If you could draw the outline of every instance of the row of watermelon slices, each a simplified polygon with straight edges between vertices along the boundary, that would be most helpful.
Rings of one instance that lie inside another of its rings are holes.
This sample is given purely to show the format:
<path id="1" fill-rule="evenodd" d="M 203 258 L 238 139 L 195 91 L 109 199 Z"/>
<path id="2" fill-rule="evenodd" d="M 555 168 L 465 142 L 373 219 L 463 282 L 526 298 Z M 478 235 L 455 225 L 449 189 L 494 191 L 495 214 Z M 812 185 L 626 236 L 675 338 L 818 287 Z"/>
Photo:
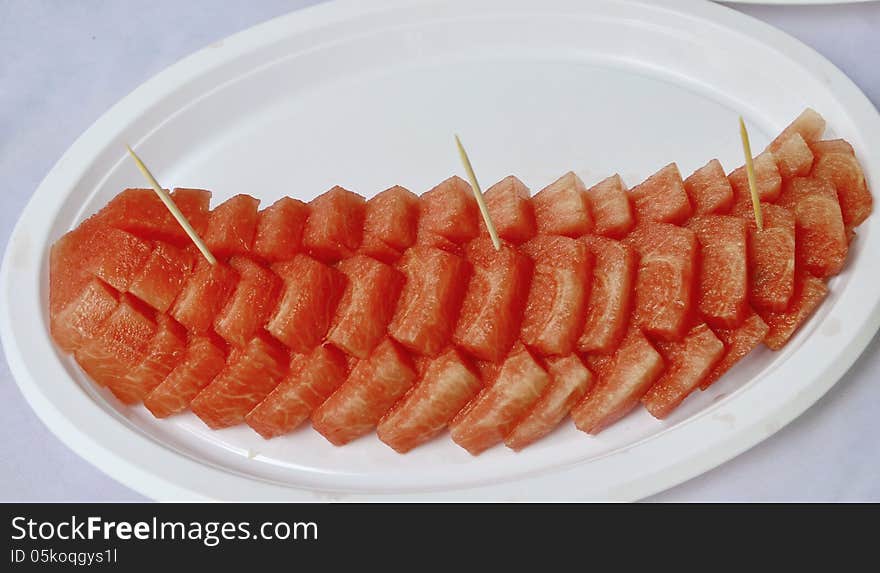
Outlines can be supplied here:
<path id="1" fill-rule="evenodd" d="M 754 160 L 764 216 L 764 230 L 756 229 L 744 168 L 727 175 L 715 159 L 684 180 L 672 163 L 628 192 L 616 175 L 589 189 L 571 172 L 532 197 L 520 181 L 510 176 L 486 191 L 485 199 L 504 246 L 496 252 L 487 237 L 469 186 L 455 176 L 419 197 L 397 186 L 368 200 L 337 187 L 306 204 L 287 197 L 258 212 L 259 200 L 240 194 L 209 211 L 210 192 L 178 188 L 171 195 L 220 262 L 208 265 L 151 190 L 129 189 L 53 245 L 50 264 L 50 315 L 53 338 L 94 379 L 126 403 L 142 402 L 159 418 L 190 408 L 213 429 L 246 423 L 266 438 L 286 434 L 310 418 L 314 427 L 337 446 L 373 431 L 396 451 L 406 452 L 449 428 L 454 441 L 475 455 L 501 441 L 518 450 L 553 430 L 570 413 L 578 428 L 594 434 L 628 413 L 641 401 L 654 416 L 664 418 L 697 387 L 706 388 L 760 343 L 780 349 L 826 295 L 825 279 L 841 271 L 855 227 L 869 215 L 873 203 L 852 148 L 842 140 L 820 141 L 825 120 L 808 109 Z"/>

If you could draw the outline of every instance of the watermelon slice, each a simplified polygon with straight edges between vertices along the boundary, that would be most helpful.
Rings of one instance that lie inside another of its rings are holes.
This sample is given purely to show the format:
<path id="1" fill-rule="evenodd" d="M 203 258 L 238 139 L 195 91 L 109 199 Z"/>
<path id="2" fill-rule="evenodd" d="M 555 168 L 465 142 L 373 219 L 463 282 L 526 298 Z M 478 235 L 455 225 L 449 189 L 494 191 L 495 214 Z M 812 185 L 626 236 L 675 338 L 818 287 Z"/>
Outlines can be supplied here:
<path id="1" fill-rule="evenodd" d="M 842 215 L 836 192 L 831 184 L 822 179 L 795 178 L 787 182 L 778 203 L 792 210 L 796 221 L 796 255 L 797 265 L 818 277 L 828 277 L 839 273 L 846 261 L 848 246 Z"/>
<path id="2" fill-rule="evenodd" d="M 810 143 L 818 140 L 825 131 L 826 123 L 823 117 L 811 108 L 807 108 L 772 141 L 768 147 L 769 150 L 774 152 L 778 149 L 795 133 L 799 134 L 806 142 Z"/>
<path id="3" fill-rule="evenodd" d="M 162 242 L 157 242 L 149 258 L 131 282 L 127 291 L 161 313 L 167 312 L 182 289 L 195 264 L 195 259 L 189 252 Z"/>
<path id="4" fill-rule="evenodd" d="M 419 212 L 419 197 L 401 186 L 394 186 L 372 197 L 366 204 L 364 230 L 365 239 L 371 237 L 398 251 L 402 251 L 415 243 Z"/>
<path id="5" fill-rule="evenodd" d="M 471 454 L 476 455 L 502 441 L 539 398 L 550 381 L 550 376 L 526 348 L 520 345 L 513 350 L 504 362 L 493 384 L 484 389 L 472 402 L 453 419 L 450 426 L 452 439 Z"/>
<path id="6" fill-rule="evenodd" d="M 684 180 L 684 186 L 693 208 L 694 215 L 724 214 L 729 211 L 733 203 L 733 190 L 720 162 L 716 159 L 713 159 Z"/>
<path id="7" fill-rule="evenodd" d="M 551 381 L 543 393 L 525 417 L 518 422 L 514 428 L 505 438 L 505 444 L 511 449 L 520 450 L 548 434 L 557 427 L 568 414 L 572 407 L 581 400 L 593 383 L 593 375 L 575 354 L 564 357 L 551 358 L 546 361 Z"/>
<path id="8" fill-rule="evenodd" d="M 180 294 L 176 300 L 170 312 L 171 316 L 193 333 L 200 334 L 207 332 L 212 328 L 214 319 L 234 290 L 238 279 L 237 272 L 228 266 L 219 262 L 213 265 L 209 263 L 204 259 L 199 259 L 192 274 L 187 279 Z"/>
<path id="9" fill-rule="evenodd" d="M 145 359 L 121 378 L 116 379 L 110 387 L 116 397 L 125 403 L 132 404 L 142 401 L 146 395 L 161 383 L 183 357 L 186 347 L 186 332 L 183 327 L 165 315 L 159 314 L 157 318 L 157 330 L 150 343 Z"/>
<path id="10" fill-rule="evenodd" d="M 56 316 L 66 308 L 73 301 L 79 298 L 83 290 L 94 278 L 93 274 L 85 270 L 94 251 L 92 247 L 93 238 L 104 226 L 97 216 L 93 216 L 59 238 L 50 248 L 49 283 L 49 305 L 53 328 L 64 328 L 63 324 L 57 323 Z"/>
<path id="11" fill-rule="evenodd" d="M 678 224 L 686 220 L 692 214 L 692 208 L 679 169 L 675 163 L 670 163 L 630 191 L 638 222 L 658 222 Z"/>
<path id="12" fill-rule="evenodd" d="M 75 359 L 89 376 L 96 382 L 113 390 L 118 386 L 122 386 L 125 376 L 143 362 L 147 355 L 150 344 L 157 330 L 157 326 L 152 316 L 134 299 L 123 295 L 119 304 L 106 320 L 100 333 L 95 337 L 84 342 L 75 352 Z"/>
<path id="13" fill-rule="evenodd" d="M 280 381 L 286 372 L 289 360 L 287 353 L 278 343 L 265 334 L 252 339 L 246 347 L 234 350 L 229 357 L 226 368 L 197 395 L 191 404 L 192 411 L 212 429 L 219 429 L 236 425 L 244 421 L 245 415 L 264 399 Z"/>
<path id="14" fill-rule="evenodd" d="M 796 275 L 794 292 L 789 307 L 786 311 L 777 312 L 758 311 L 761 317 L 770 329 L 764 340 L 765 344 L 772 350 L 780 350 L 806 321 L 828 294 L 828 288 L 823 281 L 803 271 L 799 271 Z"/>
<path id="15" fill-rule="evenodd" d="M 225 340 L 234 346 L 243 347 L 262 329 L 274 311 L 283 282 L 275 273 L 246 257 L 235 256 L 230 259 L 229 265 L 239 274 L 239 280 L 233 293 L 217 316 L 214 322 L 214 330 Z"/>
<path id="16" fill-rule="evenodd" d="M 628 414 L 639 402 L 642 397 L 660 376 L 665 368 L 662 357 L 637 328 L 631 327 L 620 346 L 611 357 L 601 357 L 590 361 L 590 367 L 597 379 L 596 383 L 587 393 L 583 400 L 573 408 L 571 414 L 576 426 L 584 432 L 595 434 Z"/>
<path id="17" fill-rule="evenodd" d="M 593 222 L 585 187 L 580 178 L 572 172 L 568 172 L 534 196 L 532 202 L 538 232 L 549 235 L 559 235 L 571 237 L 579 237 L 593 230 Z"/>
<path id="18" fill-rule="evenodd" d="M 347 282 L 326 340 L 353 356 L 363 359 L 367 358 L 372 350 L 387 335 L 387 327 L 393 316 L 404 281 L 404 276 L 397 269 L 366 256 L 358 255 L 340 262 L 338 268 L 347 278 Z"/>
<path id="19" fill-rule="evenodd" d="M 156 418 L 163 418 L 187 409 L 192 401 L 226 366 L 226 355 L 222 341 L 209 337 L 195 337 L 190 340 L 179 362 L 163 381 L 144 398 L 144 404 Z"/>
<path id="20" fill-rule="evenodd" d="M 523 252 L 534 260 L 534 271 L 521 330 L 521 340 L 527 345 L 535 349 L 542 355 L 566 355 L 573 351 L 579 337 L 583 331 L 592 276 L 593 258 L 583 242 L 566 237 L 545 235 L 537 237 L 523 246 Z"/>
<path id="21" fill-rule="evenodd" d="M 762 204 L 763 230 L 758 231 L 753 216 L 748 221 L 750 226 L 749 251 L 750 303 L 757 308 L 767 310 L 784 311 L 787 307 L 794 289 L 796 227 L 794 214 L 786 208 L 770 204 Z"/>
<path id="22" fill-rule="evenodd" d="M 416 246 L 407 250 L 401 262 L 401 269 L 407 278 L 394 316 L 388 329 L 391 336 L 409 349 L 420 354 L 435 356 L 444 349 L 451 337 L 467 288 L 470 272 L 469 263 L 457 256 L 435 248 Z"/>
<path id="23" fill-rule="evenodd" d="M 249 426 L 266 439 L 286 434 L 292 431 L 308 418 L 314 409 L 321 405 L 345 380 L 348 373 L 347 361 L 344 353 L 331 346 L 323 345 L 318 347 L 309 354 L 297 354 L 292 358 L 287 376 L 280 382 L 270 394 L 245 416 L 245 420 Z"/>
<path id="24" fill-rule="evenodd" d="M 118 293 L 102 281 L 92 278 L 80 291 L 76 298 L 67 302 L 66 306 L 58 312 L 52 313 L 50 324 L 51 333 L 56 343 L 64 350 L 68 352 L 74 351 L 87 341 L 96 337 L 100 332 L 105 322 L 114 312 L 118 304 Z"/>
<path id="25" fill-rule="evenodd" d="M 534 211 L 530 196 L 530 191 L 519 179 L 511 175 L 503 179 L 491 187 L 485 192 L 484 197 L 490 217 L 500 238 L 513 244 L 520 244 L 532 238 L 536 232 L 536 224 Z M 480 223 L 481 232 L 487 233 L 485 225 L 481 218 Z"/>
<path id="26" fill-rule="evenodd" d="M 584 329 L 577 343 L 578 350 L 583 352 L 611 353 L 622 340 L 627 328 L 631 310 L 631 301 L 638 260 L 635 250 L 623 243 L 602 237 L 586 236 L 581 239 L 594 257 L 594 268 L 588 301 Z"/>
<path id="27" fill-rule="evenodd" d="M 84 268 L 117 290 L 123 292 L 127 291 L 135 277 L 150 257 L 152 249 L 151 244 L 127 232 L 111 227 L 99 227 L 95 232 L 90 243 L 91 255 L 84 260 Z"/>
<path id="28" fill-rule="evenodd" d="M 479 235 L 479 210 L 470 185 L 459 177 L 453 176 L 422 195 L 420 201 L 419 231 L 439 236 L 457 244 L 463 243 Z"/>
<path id="29" fill-rule="evenodd" d="M 687 321 L 693 306 L 693 298 L 696 293 L 696 259 L 698 248 L 696 237 L 692 230 L 662 223 L 649 223 L 638 226 L 625 240 L 636 249 L 640 258 L 636 281 L 634 315 L 635 322 L 649 335 L 664 340 L 676 340 L 684 336 L 687 328 Z"/>
<path id="30" fill-rule="evenodd" d="M 257 226 L 259 200 L 248 195 L 239 194 L 218 205 L 210 214 L 207 229 L 204 236 L 204 242 L 213 255 L 223 258 L 228 256 L 250 254 Z"/>
<path id="31" fill-rule="evenodd" d="M 773 156 L 770 152 L 765 152 L 752 159 L 755 172 L 756 185 L 761 202 L 774 202 L 778 199 L 781 189 L 782 179 Z M 734 193 L 734 209 L 738 212 L 749 212 L 752 208 L 752 202 L 746 167 L 742 166 L 729 174 L 728 178 Z"/>
<path id="32" fill-rule="evenodd" d="M 704 319 L 714 327 L 733 328 L 743 320 L 747 309 L 749 292 L 748 288 L 747 245 L 748 224 L 742 218 L 722 215 L 697 216 L 689 222 L 688 227 L 695 232 L 701 251 L 701 260 L 697 298 L 697 307 Z"/>
<path id="33" fill-rule="evenodd" d="M 754 350 L 765 338 L 769 329 L 767 324 L 749 308 L 746 318 L 740 326 L 732 329 L 714 329 L 715 335 L 724 343 L 725 352 L 721 359 L 715 365 L 712 370 L 702 381 L 700 387 L 704 390 L 716 381 L 736 363 Z"/>
<path id="34" fill-rule="evenodd" d="M 680 342 L 658 342 L 657 347 L 667 366 L 665 372 L 647 392 L 642 399 L 644 406 L 655 418 L 664 419 L 693 391 L 708 377 L 714 367 L 721 359 L 725 350 L 724 344 L 707 325 L 701 323 L 693 328 Z"/>
<path id="35" fill-rule="evenodd" d="M 274 264 L 272 270 L 281 277 L 284 284 L 281 297 L 274 313 L 266 325 L 266 329 L 295 353 L 307 353 L 323 341 L 345 288 L 347 278 L 342 273 L 305 255 L 296 255 L 292 261 Z"/>
<path id="36" fill-rule="evenodd" d="M 441 432 L 451 421 L 454 417 L 482 389 L 482 382 L 471 366 L 456 349 L 450 348 L 444 353 L 429 362 L 416 385 L 386 413 L 377 426 L 378 438 L 400 453 L 404 453 L 426 442 Z"/>
<path id="37" fill-rule="evenodd" d="M 362 196 L 337 186 L 310 201 L 311 214 L 308 218 L 303 236 L 303 244 L 309 254 L 316 259 L 330 263 L 352 255 L 359 247 L 362 241 L 366 207 L 366 201 Z"/>
<path id="38" fill-rule="evenodd" d="M 251 251 L 255 255 L 270 263 L 291 260 L 295 254 L 302 252 L 302 237 L 309 214 L 309 206 L 302 202 L 288 197 L 283 197 L 258 214 L 258 219 Z"/>
<path id="39" fill-rule="evenodd" d="M 111 200 L 97 215 L 107 225 L 126 231 L 146 240 L 161 240 L 180 246 L 188 245 L 192 241 L 183 229 L 152 189 L 127 189 Z M 204 237 L 207 220 L 208 208 L 211 195 L 209 191 L 193 189 L 175 189 L 171 196 L 174 201 L 199 235 Z"/>
<path id="40" fill-rule="evenodd" d="M 506 244 L 497 252 L 488 237 L 472 241 L 467 248 L 467 256 L 473 267 L 473 272 L 453 336 L 453 342 L 478 359 L 495 362 L 502 358 L 509 352 L 519 333 L 530 284 L 533 266 L 532 260 Z"/>
<path id="41" fill-rule="evenodd" d="M 438 234 L 431 232 L 420 226 L 417 235 L 416 245 L 423 247 L 428 247 L 438 249 L 462 257 L 465 255 L 463 245 L 454 242 Z"/>
<path id="42" fill-rule="evenodd" d="M 843 140 L 817 141 L 811 147 L 817 158 L 812 173 L 812 177 L 823 179 L 830 182 L 836 189 L 845 226 L 850 230 L 862 223 L 871 214 L 873 201 L 867 186 L 864 174 L 851 146 Z"/>
<path id="43" fill-rule="evenodd" d="M 773 155 L 780 173 L 781 177 L 785 180 L 800 176 L 806 176 L 810 173 L 814 159 L 813 153 L 804 138 L 798 133 L 793 133 L 790 137 L 774 146 Z"/>
<path id="44" fill-rule="evenodd" d="M 336 392 L 312 413 L 313 427 L 334 445 L 341 446 L 372 431 L 385 413 L 409 390 L 417 376 L 407 352 L 390 339 L 385 339 L 373 352 L 368 359 L 359 361 L 352 370 L 348 378 Z"/>
<path id="45" fill-rule="evenodd" d="M 635 220 L 629 194 L 619 175 L 614 174 L 587 190 L 587 197 L 593 219 L 593 234 L 614 238 L 620 238 L 629 232 L 635 224 Z"/>

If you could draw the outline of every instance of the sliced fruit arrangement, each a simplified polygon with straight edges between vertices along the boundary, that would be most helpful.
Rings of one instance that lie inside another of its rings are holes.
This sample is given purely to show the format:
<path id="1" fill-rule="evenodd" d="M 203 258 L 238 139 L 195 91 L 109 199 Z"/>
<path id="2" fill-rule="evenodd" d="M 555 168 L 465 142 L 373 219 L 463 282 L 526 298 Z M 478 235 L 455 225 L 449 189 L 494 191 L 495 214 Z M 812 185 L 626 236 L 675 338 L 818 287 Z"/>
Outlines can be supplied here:
<path id="1" fill-rule="evenodd" d="M 308 422 L 333 444 L 342 445 L 372 432 L 397 452 L 409 451 L 448 431 L 455 443 L 475 455 L 501 443 L 517 451 L 547 436 L 569 416 L 580 430 L 595 435 L 642 404 L 655 418 L 666 418 L 698 388 L 706 389 L 760 344 L 777 351 L 789 341 L 830 292 L 826 280 L 844 270 L 855 229 L 872 211 L 871 195 L 852 147 L 843 140 L 821 140 L 825 120 L 808 109 L 753 161 L 764 226 L 757 226 L 745 168 L 727 173 L 714 158 L 685 179 L 673 162 L 629 191 L 617 174 L 587 188 L 577 175 L 568 172 L 532 197 L 524 182 L 510 175 L 487 190 L 484 198 L 502 246 L 494 248 L 468 182 L 453 176 L 419 197 L 398 185 L 368 199 L 337 186 L 307 203 L 286 197 L 260 211 L 258 199 L 240 194 L 210 210 L 210 191 L 176 188 L 171 197 L 218 260 L 212 265 L 194 247 L 152 190 L 128 189 L 53 245 L 50 254 L 49 324 L 55 341 L 94 380 L 126 404 L 142 403 L 160 419 L 189 409 L 214 430 L 245 423 L 267 440 L 295 431 Z"/>

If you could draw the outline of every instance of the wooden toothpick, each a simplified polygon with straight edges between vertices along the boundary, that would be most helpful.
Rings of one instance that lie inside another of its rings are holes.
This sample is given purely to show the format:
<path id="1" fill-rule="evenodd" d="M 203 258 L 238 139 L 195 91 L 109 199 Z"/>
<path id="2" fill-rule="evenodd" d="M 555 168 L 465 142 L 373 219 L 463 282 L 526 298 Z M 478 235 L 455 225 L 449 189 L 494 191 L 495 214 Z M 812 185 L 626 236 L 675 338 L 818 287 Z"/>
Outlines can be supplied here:
<path id="1" fill-rule="evenodd" d="M 455 139 L 459 154 L 470 182 L 471 187 L 495 249 L 500 251 L 501 243 L 497 231 L 492 221 L 480 187 L 470 161 L 457 133 Z"/>
<path id="2" fill-rule="evenodd" d="M 740 131 L 745 158 L 745 164 L 756 223 L 758 230 L 763 230 L 763 218 L 759 194 L 758 192 L 750 143 L 748 133 L 743 118 L 739 116 Z"/>
<path id="3" fill-rule="evenodd" d="M 129 153 L 134 160 L 138 168 L 150 184 L 152 188 L 204 256 L 207 261 L 212 265 L 216 264 L 216 259 L 212 254 L 189 222 L 169 195 L 159 184 L 146 166 L 129 145 L 125 144 Z"/>

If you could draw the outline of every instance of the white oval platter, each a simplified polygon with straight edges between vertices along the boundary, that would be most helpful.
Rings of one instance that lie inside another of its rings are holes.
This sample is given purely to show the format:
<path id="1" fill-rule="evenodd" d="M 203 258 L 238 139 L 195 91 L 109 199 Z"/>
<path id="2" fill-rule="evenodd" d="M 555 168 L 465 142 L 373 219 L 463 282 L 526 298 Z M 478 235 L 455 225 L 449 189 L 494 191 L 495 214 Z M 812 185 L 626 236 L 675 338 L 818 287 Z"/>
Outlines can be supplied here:
<path id="1" fill-rule="evenodd" d="M 67 445 L 114 478 L 155 499 L 337 500 L 497 500 L 638 499 L 698 475 L 770 436 L 820 398 L 857 358 L 880 324 L 880 268 L 866 259 L 880 240 L 876 215 L 860 228 L 846 270 L 831 282 L 831 294 L 811 321 L 782 352 L 756 351 L 708 391 L 693 396 L 664 423 L 640 410 L 594 438 L 567 425 L 519 454 L 500 447 L 473 458 L 447 439 L 439 439 L 407 455 L 398 455 L 371 436 L 336 449 L 308 427 L 268 443 L 245 427 L 211 432 L 190 413 L 160 422 L 141 407 L 125 407 L 90 383 L 69 357 L 59 354 L 49 336 L 47 322 L 48 245 L 125 187 L 144 185 L 123 144 L 133 144 L 164 185 L 209 188 L 217 200 L 247 192 L 269 203 L 285 194 L 308 200 L 337 183 L 368 196 L 397 183 L 420 193 L 460 169 L 452 137 L 460 132 L 483 183 L 514 173 L 535 191 L 569 169 L 590 184 L 616 171 L 632 186 L 673 159 L 687 173 L 716 156 L 730 169 L 742 163 L 736 116 L 746 116 L 756 150 L 808 105 L 827 118 L 831 134 L 847 138 L 857 150 L 873 188 L 880 188 L 880 117 L 866 98 L 842 73 L 816 53 L 781 32 L 720 5 L 682 0 L 666 2 L 549 0 L 417 1 L 382 0 L 369 3 L 346 1 L 317 6 L 267 22 L 208 47 L 148 81 L 106 113 L 65 153 L 34 194 L 9 241 L 0 279 L 0 332 L 11 370 L 32 408 Z"/>

